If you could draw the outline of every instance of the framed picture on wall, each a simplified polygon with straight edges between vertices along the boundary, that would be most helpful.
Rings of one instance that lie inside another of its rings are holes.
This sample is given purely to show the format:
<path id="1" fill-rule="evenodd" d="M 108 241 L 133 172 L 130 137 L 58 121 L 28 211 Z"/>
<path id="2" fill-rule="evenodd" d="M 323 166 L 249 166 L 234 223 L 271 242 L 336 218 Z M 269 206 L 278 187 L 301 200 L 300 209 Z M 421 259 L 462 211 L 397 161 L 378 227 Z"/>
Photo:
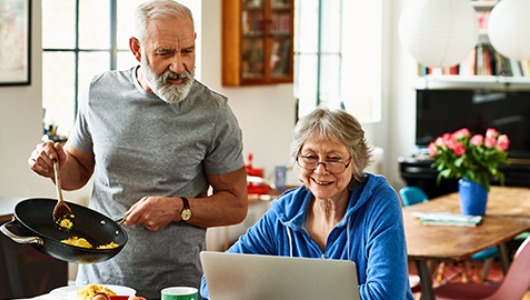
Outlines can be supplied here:
<path id="1" fill-rule="evenodd" d="M 31 12 L 31 0 L 0 0 L 0 86 L 21 85 L 30 85 L 30 46 Z"/>

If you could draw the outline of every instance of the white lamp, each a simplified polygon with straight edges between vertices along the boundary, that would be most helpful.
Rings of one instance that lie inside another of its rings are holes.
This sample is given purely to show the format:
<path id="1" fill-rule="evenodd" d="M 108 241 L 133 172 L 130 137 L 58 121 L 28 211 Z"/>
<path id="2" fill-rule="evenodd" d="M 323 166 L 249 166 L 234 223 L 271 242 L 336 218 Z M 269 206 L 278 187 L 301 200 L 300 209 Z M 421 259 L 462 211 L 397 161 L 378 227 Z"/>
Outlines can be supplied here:
<path id="1" fill-rule="evenodd" d="M 399 34 L 402 44 L 418 62 L 429 67 L 446 67 L 456 65 L 462 61 L 476 45 L 478 38 L 478 23 L 475 11 L 468 0 L 409 0 L 409 4 L 402 12 L 399 23 Z"/>
<path id="2" fill-rule="evenodd" d="M 498 2 L 492 10 L 488 20 L 488 34 L 490 42 L 495 49 L 503 55 L 507 57 L 519 60 L 526 60 L 530 59 L 530 36 L 529 32 L 530 24 L 530 0 L 503 0 Z"/>

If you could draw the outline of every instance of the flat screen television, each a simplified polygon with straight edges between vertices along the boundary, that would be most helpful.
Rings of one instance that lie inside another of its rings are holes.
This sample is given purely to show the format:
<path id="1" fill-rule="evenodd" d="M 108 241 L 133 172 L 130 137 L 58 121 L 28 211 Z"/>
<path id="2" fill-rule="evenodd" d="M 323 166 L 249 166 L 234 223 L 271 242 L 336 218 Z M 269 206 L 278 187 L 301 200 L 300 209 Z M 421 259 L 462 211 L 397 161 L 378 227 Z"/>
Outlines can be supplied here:
<path id="1" fill-rule="evenodd" d="M 530 159 L 530 91 L 458 90 L 417 90 L 416 139 L 416 145 L 421 149 L 425 149 L 430 142 L 446 132 L 452 132 L 466 126 L 473 134 L 477 133 L 484 134 L 488 128 L 492 127 L 508 135 L 511 141 L 509 152 L 509 157 L 516 158 Z"/>

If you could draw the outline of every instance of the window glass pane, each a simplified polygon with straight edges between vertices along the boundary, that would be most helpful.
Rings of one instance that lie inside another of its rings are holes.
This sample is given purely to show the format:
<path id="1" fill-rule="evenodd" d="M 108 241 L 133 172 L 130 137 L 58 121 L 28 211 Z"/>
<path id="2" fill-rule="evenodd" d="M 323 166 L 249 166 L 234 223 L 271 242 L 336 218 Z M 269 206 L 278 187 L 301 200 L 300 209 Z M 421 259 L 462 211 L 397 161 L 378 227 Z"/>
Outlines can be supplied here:
<path id="1" fill-rule="evenodd" d="M 335 52 L 335 53 L 340 51 L 340 38 L 342 33 L 341 26 L 342 11 L 341 5 L 342 1 L 322 1 L 322 17 L 321 26 L 322 26 L 320 31 L 321 35 L 321 51 L 325 53 L 328 52 Z"/>
<path id="2" fill-rule="evenodd" d="M 75 0 L 46 0 L 41 2 L 42 10 L 42 48 L 62 48 L 73 49 L 75 45 Z"/>
<path id="3" fill-rule="evenodd" d="M 74 122 L 75 108 L 75 62 L 74 54 L 70 52 L 43 52 L 43 76 L 42 80 L 43 96 L 43 108 L 45 109 L 44 124 L 46 127 L 51 124 L 58 124 L 58 135 L 68 135 L 71 128 Z"/>
<path id="4" fill-rule="evenodd" d="M 79 91 L 82 96 L 85 91 L 91 79 L 96 75 L 105 71 L 109 69 L 110 65 L 110 54 L 107 52 L 80 52 L 79 55 Z"/>
<path id="5" fill-rule="evenodd" d="M 318 7 L 319 9 L 318 0 L 305 0 L 303 1 L 299 0 L 296 2 L 295 13 L 295 42 L 294 47 L 296 52 L 311 52 L 316 53 L 318 50 Z"/>
<path id="6" fill-rule="evenodd" d="M 373 1 L 345 1 L 344 11 L 349 11 L 349 17 L 343 19 L 342 50 L 342 72 L 341 97 L 347 110 L 354 112 L 361 122 L 375 122 L 381 119 L 382 61 L 382 0 Z M 358 26 L 360 22 L 364 27 Z"/>
<path id="7" fill-rule="evenodd" d="M 339 96 L 340 88 L 340 55 L 322 55 L 321 58 L 320 87 L 320 104 L 332 108 L 340 108 L 340 100 Z"/>
<path id="8" fill-rule="evenodd" d="M 110 4 L 109 0 L 79 0 L 79 47 L 82 49 L 110 49 Z"/>
<path id="9" fill-rule="evenodd" d="M 135 8 L 141 3 L 146 1 L 144 0 L 117 0 L 117 41 L 118 49 L 129 49 L 129 38 L 134 35 L 134 22 Z"/>
<path id="10" fill-rule="evenodd" d="M 139 63 L 130 51 L 119 51 L 117 55 L 117 69 L 120 70 L 128 69 L 139 64 Z"/>
<path id="11" fill-rule="evenodd" d="M 294 87 L 295 91 L 294 93 L 295 97 L 299 102 L 299 115 L 304 115 L 310 112 L 317 104 L 317 90 L 318 86 L 317 81 L 317 73 L 314 71 L 317 70 L 317 55 L 299 55 L 295 57 L 295 78 Z"/>

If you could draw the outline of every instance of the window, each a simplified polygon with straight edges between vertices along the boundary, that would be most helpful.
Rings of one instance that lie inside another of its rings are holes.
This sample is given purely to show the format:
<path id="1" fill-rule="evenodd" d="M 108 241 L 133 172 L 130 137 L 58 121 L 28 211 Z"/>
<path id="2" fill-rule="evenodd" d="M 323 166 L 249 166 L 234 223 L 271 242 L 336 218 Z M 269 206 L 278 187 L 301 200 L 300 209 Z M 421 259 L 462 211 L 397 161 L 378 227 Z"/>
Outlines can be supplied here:
<path id="1" fill-rule="evenodd" d="M 44 0 L 42 6 L 43 83 L 43 92 L 44 124 L 47 129 L 50 124 L 58 125 L 57 134 L 67 136 L 73 125 L 77 109 L 77 99 L 83 95 L 91 78 L 98 73 L 108 70 L 121 69 L 127 69 L 137 64 L 136 60 L 130 52 L 128 44 L 134 25 L 134 11 L 137 5 L 146 0 Z M 179 0 L 193 11 L 195 22 L 195 30 L 199 36 L 200 28 L 200 16 L 201 2 L 194 0 Z M 200 78 L 199 40 L 197 40 L 196 77 Z"/>
<path id="2" fill-rule="evenodd" d="M 298 116 L 305 115 L 317 106 L 326 106 L 332 108 L 343 108 L 355 115 L 361 122 L 378 122 L 381 117 L 382 59 L 382 0 L 295 0 L 295 74 L 294 93 L 298 103 Z"/>

